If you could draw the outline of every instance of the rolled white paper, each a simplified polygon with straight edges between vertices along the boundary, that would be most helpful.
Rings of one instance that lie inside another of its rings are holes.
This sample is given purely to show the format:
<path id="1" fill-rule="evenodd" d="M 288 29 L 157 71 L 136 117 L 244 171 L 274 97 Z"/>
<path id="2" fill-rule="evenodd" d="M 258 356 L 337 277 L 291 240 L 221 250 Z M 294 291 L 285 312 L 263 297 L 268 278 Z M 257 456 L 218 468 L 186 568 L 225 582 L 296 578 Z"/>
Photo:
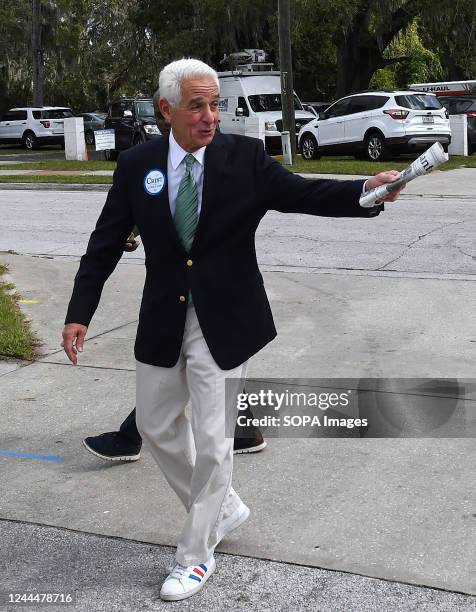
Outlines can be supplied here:
<path id="1" fill-rule="evenodd" d="M 399 189 L 406 184 L 417 177 L 430 172 L 437 167 L 449 160 L 449 157 L 439 142 L 436 142 L 413 162 L 413 163 L 402 172 L 400 177 L 397 181 L 377 187 L 367 192 L 360 197 L 359 202 L 360 206 L 365 207 L 371 207 L 375 205 L 390 193 Z"/>

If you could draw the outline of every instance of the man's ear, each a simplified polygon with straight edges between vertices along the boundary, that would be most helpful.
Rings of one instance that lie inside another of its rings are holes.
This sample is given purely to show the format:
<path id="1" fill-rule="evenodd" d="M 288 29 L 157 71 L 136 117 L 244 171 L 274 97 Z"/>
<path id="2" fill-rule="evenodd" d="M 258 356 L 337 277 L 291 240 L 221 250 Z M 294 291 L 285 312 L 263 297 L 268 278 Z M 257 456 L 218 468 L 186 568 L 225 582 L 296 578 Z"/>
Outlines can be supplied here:
<path id="1" fill-rule="evenodd" d="M 161 98 L 159 102 L 159 107 L 161 112 L 163 116 L 169 124 L 171 121 L 171 106 L 169 102 L 165 98 Z"/>

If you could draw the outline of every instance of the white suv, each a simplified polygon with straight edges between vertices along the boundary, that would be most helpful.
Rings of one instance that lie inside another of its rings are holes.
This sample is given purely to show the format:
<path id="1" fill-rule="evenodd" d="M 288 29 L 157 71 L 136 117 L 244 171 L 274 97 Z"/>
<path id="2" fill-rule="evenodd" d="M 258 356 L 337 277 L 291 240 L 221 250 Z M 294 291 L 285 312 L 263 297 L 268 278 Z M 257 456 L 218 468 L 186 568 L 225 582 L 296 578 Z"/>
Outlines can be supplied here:
<path id="1" fill-rule="evenodd" d="M 303 126 L 298 137 L 299 149 L 306 160 L 317 159 L 322 155 L 342 154 L 353 154 L 357 158 L 366 158 L 372 161 L 383 160 L 389 154 L 395 154 L 423 149 L 438 141 L 447 149 L 451 141 L 451 134 L 448 113 L 434 94 L 418 93 L 410 91 L 397 91 L 393 92 L 375 91 L 350 95 L 337 101 L 312 121 Z"/>
<path id="2" fill-rule="evenodd" d="M 59 144 L 64 145 L 64 120 L 65 118 L 74 116 L 70 108 L 62 107 L 45 107 L 33 108 L 29 107 L 17 108 L 13 108 L 4 113 L 0 120 L 0 143 L 21 143 L 26 149 L 34 149 L 43 144 Z"/>

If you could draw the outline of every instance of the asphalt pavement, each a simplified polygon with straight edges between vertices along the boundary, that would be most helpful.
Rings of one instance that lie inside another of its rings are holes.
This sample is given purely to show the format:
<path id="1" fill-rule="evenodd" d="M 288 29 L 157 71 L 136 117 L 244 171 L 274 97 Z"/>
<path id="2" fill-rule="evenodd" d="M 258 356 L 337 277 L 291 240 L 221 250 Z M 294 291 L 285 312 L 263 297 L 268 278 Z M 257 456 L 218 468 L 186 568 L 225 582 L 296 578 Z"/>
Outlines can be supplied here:
<path id="1" fill-rule="evenodd" d="M 217 572 L 203 592 L 184 604 L 164 604 L 157 596 L 184 514 L 146 450 L 137 464 L 105 464 L 82 449 L 82 437 L 116 428 L 134 402 L 134 363 L 132 351 L 143 276 L 143 249 L 125 255 L 106 286 L 78 368 L 68 365 L 59 346 L 62 323 L 77 264 L 104 200 L 104 192 L 0 190 L 0 261 L 5 262 L 23 300 L 22 306 L 42 341 L 42 357 L 33 364 L 12 361 L 0 363 L 0 405 L 4 426 L 0 441 L 2 480 L 0 507 L 0 590 L 5 592 L 46 591 L 74 592 L 77 610 L 223 610 L 476 610 L 476 499 L 473 485 L 476 457 L 473 439 L 460 432 L 450 438 L 435 430 L 427 438 L 371 439 L 270 439 L 263 453 L 236 457 L 234 486 L 253 511 L 249 521 L 219 546 Z M 466 170 L 461 174 L 445 173 L 437 192 L 425 197 L 407 192 L 399 203 L 387 206 L 386 213 L 373 220 L 324 219 L 269 213 L 257 234 L 258 256 L 280 336 L 250 362 L 250 376 L 268 378 L 411 377 L 457 382 L 467 390 L 462 429 L 474 428 L 474 358 L 476 331 L 474 322 L 476 255 L 474 246 L 476 170 Z"/>
<path id="2" fill-rule="evenodd" d="M 185 612 L 240 612 L 244 610 L 266 612 L 327 612 L 331 611 L 374 612 L 401 612 L 406 609 L 424 612 L 455 612 L 476 610 L 475 597 L 364 577 L 353 574 L 226 554 L 216 554 L 217 570 L 209 584 L 199 595 L 181 602 L 162 602 L 159 598 L 160 583 L 166 576 L 166 567 L 174 554 L 172 548 L 30 524 L 0 521 L 0 537 L 3 545 L 0 560 L 0 587 L 2 591 L 0 606 L 3 611 L 48 609 L 47 606 L 21 606 L 8 603 L 10 591 L 42 593 L 46 592 L 71 595 L 72 603 L 59 609 L 67 611 L 122 612 L 162 611 L 167 610 Z"/>

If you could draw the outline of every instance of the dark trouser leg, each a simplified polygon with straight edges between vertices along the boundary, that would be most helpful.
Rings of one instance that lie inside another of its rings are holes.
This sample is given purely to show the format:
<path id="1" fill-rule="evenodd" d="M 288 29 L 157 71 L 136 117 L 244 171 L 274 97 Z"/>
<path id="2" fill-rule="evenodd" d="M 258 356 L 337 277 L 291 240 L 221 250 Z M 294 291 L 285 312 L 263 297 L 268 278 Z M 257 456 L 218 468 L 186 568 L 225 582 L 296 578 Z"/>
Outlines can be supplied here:
<path id="1" fill-rule="evenodd" d="M 120 434 L 132 442 L 138 444 L 142 442 L 142 439 L 136 425 L 136 409 L 134 408 L 130 414 L 126 418 L 121 425 L 119 430 Z"/>
<path id="2" fill-rule="evenodd" d="M 136 412 L 135 407 L 130 414 L 126 418 L 121 425 L 119 431 L 122 436 L 137 445 L 143 441 L 136 425 Z M 235 428 L 235 438 L 243 440 L 256 440 L 261 437 L 261 433 L 258 427 L 253 425 L 241 426 L 237 424 Z M 249 407 L 244 411 L 239 412 L 241 416 L 246 416 L 247 419 L 253 419 L 253 413 Z"/>

